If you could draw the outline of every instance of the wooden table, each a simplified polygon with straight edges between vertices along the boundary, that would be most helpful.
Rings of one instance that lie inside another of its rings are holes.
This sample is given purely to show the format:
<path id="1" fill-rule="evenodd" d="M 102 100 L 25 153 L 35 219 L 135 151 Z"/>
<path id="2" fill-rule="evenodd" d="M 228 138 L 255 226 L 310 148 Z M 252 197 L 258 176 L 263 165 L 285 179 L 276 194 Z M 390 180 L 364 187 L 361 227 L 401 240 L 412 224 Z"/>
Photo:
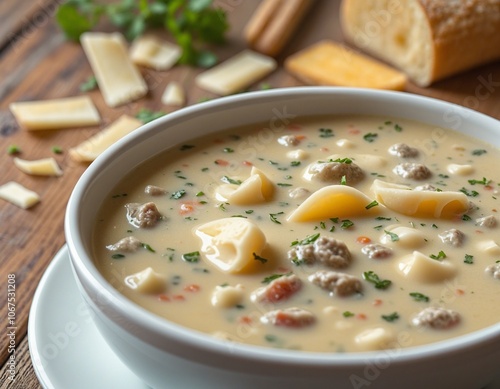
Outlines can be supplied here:
<path id="1" fill-rule="evenodd" d="M 189 105 L 214 96 L 197 88 L 192 81 L 201 70 L 183 66 L 162 73 L 141 69 L 151 89 L 149 97 L 116 109 L 107 108 L 98 90 L 89 92 L 103 119 L 103 123 L 98 127 L 53 131 L 30 132 L 18 127 L 8 108 L 10 102 L 25 100 L 33 100 L 80 95 L 79 87 L 92 73 L 81 47 L 77 44 L 66 42 L 53 17 L 59 0 L 14 0 L 0 2 L 0 167 L 0 184 L 15 180 L 40 194 L 43 201 L 31 209 L 25 211 L 0 199 L 0 281 L 3 285 L 0 310 L 2 320 L 0 358 L 2 365 L 0 388 L 40 388 L 30 360 L 27 339 L 27 322 L 32 299 L 39 280 L 53 257 L 64 244 L 63 219 L 66 203 L 74 185 L 87 165 L 73 162 L 66 151 L 91 135 L 124 113 L 134 114 L 142 107 L 169 112 L 172 108 L 161 106 L 160 97 L 169 80 L 181 81 L 186 89 Z M 467 72 L 424 89 L 409 84 L 408 92 L 435 97 L 469 107 L 500 119 L 500 63 L 494 63 Z M 320 0 L 301 27 L 299 32 L 278 59 L 281 64 L 286 56 L 323 38 L 343 41 L 338 19 L 339 0 Z M 254 1 L 234 0 L 216 0 L 215 4 L 226 10 L 231 26 L 227 45 L 216 49 L 221 59 L 229 57 L 245 47 L 241 31 L 258 3 Z M 63 177 L 42 177 L 28 176 L 15 168 L 7 149 L 13 143 L 22 149 L 21 158 L 32 159 L 54 156 L 64 171 Z M 8 339 L 7 334 L 7 286 L 8 274 L 15 274 L 16 286 L 16 328 L 15 332 L 17 372 L 13 383 L 7 380 Z M 273 87 L 284 87 L 302 85 L 281 68 L 264 80 Z M 61 154 L 54 155 L 51 148 L 57 145 L 65 151 Z"/>

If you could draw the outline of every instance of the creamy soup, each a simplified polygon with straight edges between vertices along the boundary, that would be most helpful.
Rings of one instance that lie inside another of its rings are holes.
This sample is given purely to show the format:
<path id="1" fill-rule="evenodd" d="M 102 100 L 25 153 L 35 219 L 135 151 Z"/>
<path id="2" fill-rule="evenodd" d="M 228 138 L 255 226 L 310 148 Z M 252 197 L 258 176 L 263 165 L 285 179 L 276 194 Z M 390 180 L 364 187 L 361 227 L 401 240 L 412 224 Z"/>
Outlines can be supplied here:
<path id="1" fill-rule="evenodd" d="M 128 298 L 150 311 L 173 322 L 232 341 L 270 347 L 323 352 L 351 352 L 415 346 L 458 336 L 496 323 L 500 317 L 500 243 L 497 211 L 499 204 L 498 149 L 457 133 L 401 119 L 357 116 L 303 118 L 271 136 L 258 125 L 226 131 L 210 137 L 178 145 L 135 169 L 116 187 L 102 206 L 94 231 L 95 262 L 106 279 Z"/>

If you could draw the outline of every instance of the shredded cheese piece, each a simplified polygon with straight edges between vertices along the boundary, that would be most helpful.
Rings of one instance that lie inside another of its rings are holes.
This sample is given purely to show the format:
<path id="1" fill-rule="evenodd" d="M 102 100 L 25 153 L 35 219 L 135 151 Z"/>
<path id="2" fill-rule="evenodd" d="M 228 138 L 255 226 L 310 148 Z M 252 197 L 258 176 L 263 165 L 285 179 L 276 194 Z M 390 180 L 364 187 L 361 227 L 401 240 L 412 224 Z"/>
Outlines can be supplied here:
<path id="1" fill-rule="evenodd" d="M 173 67 L 182 54 L 182 51 L 180 47 L 169 42 L 161 40 L 153 36 L 148 35 L 137 38 L 132 44 L 130 51 L 130 57 L 135 64 L 152 68 L 156 70 L 167 70 Z"/>
<path id="2" fill-rule="evenodd" d="M 13 161 L 16 167 L 23 172 L 31 175 L 50 176 L 61 176 L 63 173 L 61 169 L 58 165 L 55 159 L 52 157 L 35 160 L 26 160 L 16 157 Z"/>
<path id="3" fill-rule="evenodd" d="M 1 198 L 21 208 L 26 209 L 30 208 L 36 204 L 40 201 L 40 197 L 37 193 L 26 188 L 20 184 L 12 181 L 0 186 L 0 198 Z"/>

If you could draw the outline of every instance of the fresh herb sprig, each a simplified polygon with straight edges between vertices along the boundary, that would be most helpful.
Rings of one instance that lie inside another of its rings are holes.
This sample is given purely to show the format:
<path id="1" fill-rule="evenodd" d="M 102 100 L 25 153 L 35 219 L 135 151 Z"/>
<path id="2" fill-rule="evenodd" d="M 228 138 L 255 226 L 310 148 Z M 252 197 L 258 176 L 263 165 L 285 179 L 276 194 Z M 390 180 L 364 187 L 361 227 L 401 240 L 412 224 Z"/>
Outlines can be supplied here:
<path id="1" fill-rule="evenodd" d="M 213 0 L 163 0 L 145 1 L 123 0 L 111 2 L 99 2 L 95 0 L 67 0 L 57 8 L 56 20 L 68 39 L 78 41 L 82 34 L 93 29 L 102 18 L 107 18 L 111 24 L 123 31 L 128 40 L 132 40 L 143 34 L 146 29 L 163 27 L 171 33 L 183 51 L 178 63 L 207 67 L 214 65 L 218 58 L 211 52 L 204 49 L 206 45 L 223 43 L 225 39 L 225 34 L 229 27 L 225 12 L 221 9 L 212 5 Z"/>

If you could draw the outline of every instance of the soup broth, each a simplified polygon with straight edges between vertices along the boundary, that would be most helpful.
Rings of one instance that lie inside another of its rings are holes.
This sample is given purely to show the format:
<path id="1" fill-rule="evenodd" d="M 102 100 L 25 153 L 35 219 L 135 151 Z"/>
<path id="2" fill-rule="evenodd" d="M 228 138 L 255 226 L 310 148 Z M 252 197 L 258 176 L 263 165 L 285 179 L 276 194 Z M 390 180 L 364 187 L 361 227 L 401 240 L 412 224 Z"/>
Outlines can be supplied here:
<path id="1" fill-rule="evenodd" d="M 131 171 L 111 193 L 102 206 L 94 230 L 95 263 L 106 279 L 125 296 L 153 313 L 181 325 L 228 340 L 262 346 L 320 352 L 351 352 L 415 346 L 458 336 L 496 323 L 500 315 L 500 246 L 497 211 L 499 202 L 498 149 L 455 132 L 406 120 L 368 116 L 303 118 L 295 121 L 285 129 L 271 134 L 262 124 L 238 128 L 176 146 Z"/>

